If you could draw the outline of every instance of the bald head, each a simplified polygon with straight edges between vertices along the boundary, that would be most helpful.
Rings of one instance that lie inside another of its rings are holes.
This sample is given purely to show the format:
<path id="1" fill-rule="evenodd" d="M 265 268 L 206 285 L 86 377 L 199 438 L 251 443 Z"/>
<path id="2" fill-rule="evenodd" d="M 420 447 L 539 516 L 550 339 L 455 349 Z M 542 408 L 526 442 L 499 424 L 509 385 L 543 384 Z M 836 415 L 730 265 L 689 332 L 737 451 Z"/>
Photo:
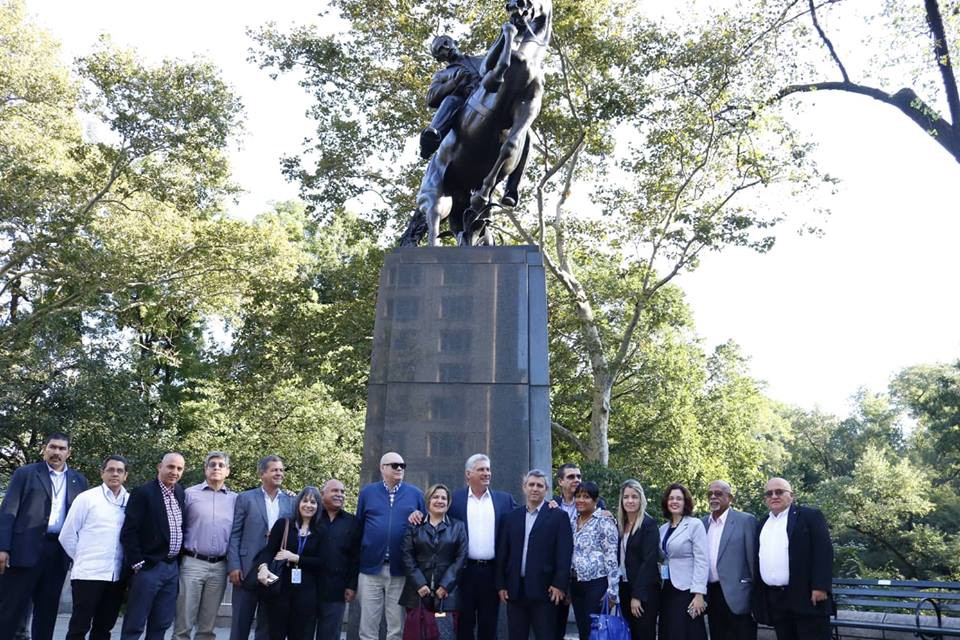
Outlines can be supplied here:
<path id="1" fill-rule="evenodd" d="M 158 466 L 158 480 L 167 487 L 173 487 L 181 478 L 185 468 L 185 462 L 184 457 L 179 453 L 172 452 L 165 454 Z"/>
<path id="2" fill-rule="evenodd" d="M 764 495 L 765 501 L 768 507 L 773 514 L 777 515 L 790 507 L 793 501 L 793 492 L 791 484 L 785 478 L 773 477 L 766 483 Z"/>
<path id="3" fill-rule="evenodd" d="M 384 482 L 390 487 L 396 486 L 403 480 L 405 467 L 405 463 L 402 457 L 397 452 L 388 452 L 381 457 L 380 466 L 381 475 Z"/>

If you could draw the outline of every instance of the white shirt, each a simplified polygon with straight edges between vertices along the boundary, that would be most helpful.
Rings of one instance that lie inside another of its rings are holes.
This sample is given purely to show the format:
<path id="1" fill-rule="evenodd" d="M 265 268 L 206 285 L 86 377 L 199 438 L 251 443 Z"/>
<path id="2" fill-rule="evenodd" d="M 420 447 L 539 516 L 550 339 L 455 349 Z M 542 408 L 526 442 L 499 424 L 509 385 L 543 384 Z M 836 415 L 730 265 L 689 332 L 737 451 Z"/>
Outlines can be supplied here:
<path id="1" fill-rule="evenodd" d="M 47 464 L 51 483 L 51 507 L 47 529 L 48 533 L 58 533 L 65 515 L 66 485 L 66 464 L 62 471 L 56 471 Z"/>
<path id="2" fill-rule="evenodd" d="M 59 542 L 73 562 L 71 579 L 110 581 L 119 581 L 123 555 L 119 540 L 121 528 L 124 522 L 128 493 L 123 487 L 116 497 L 106 484 L 102 484 L 79 494 L 72 504 L 59 535 Z"/>
<path id="3" fill-rule="evenodd" d="M 775 515 L 771 512 L 760 533 L 759 560 L 761 578 L 766 585 L 773 586 L 787 586 L 789 582 L 789 539 L 787 533 L 787 525 L 789 512 L 789 508 L 783 510 L 779 515 Z"/>
<path id="4" fill-rule="evenodd" d="M 474 495 L 473 491 L 468 488 L 467 493 L 467 515 L 468 541 L 468 558 L 475 560 L 492 560 L 495 555 L 495 513 L 492 496 L 488 488 L 479 498 Z"/>
<path id="5" fill-rule="evenodd" d="M 525 523 L 525 532 L 523 549 L 521 559 L 521 577 L 525 577 L 526 560 L 529 544 L 529 537 L 543 504 L 542 502 L 537 508 L 532 511 L 530 511 L 528 506 L 525 507 L 526 512 Z"/>
<path id="6" fill-rule="evenodd" d="M 714 518 L 711 514 L 709 528 L 707 532 L 709 555 L 709 582 L 719 582 L 719 577 L 717 567 L 720 541 L 729 509 L 727 507 L 719 518 Z"/>
<path id="7" fill-rule="evenodd" d="M 268 493 L 261 488 L 264 497 L 268 527 L 268 531 L 271 531 L 274 525 L 279 518 L 280 506 L 280 490 L 278 489 L 274 498 L 272 500 Z"/>

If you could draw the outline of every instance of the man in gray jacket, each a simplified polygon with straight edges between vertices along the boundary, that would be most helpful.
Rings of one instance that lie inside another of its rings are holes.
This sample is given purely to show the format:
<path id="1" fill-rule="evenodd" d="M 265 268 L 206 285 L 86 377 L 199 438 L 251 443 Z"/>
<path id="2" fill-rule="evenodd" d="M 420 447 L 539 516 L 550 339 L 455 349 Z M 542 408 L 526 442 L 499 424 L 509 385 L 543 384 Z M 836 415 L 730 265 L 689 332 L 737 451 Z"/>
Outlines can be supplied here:
<path id="1" fill-rule="evenodd" d="M 266 544 L 270 530 L 278 519 L 291 517 L 294 499 L 281 490 L 284 473 L 284 464 L 277 455 L 268 455 L 258 462 L 258 471 L 262 486 L 239 493 L 234 508 L 233 524 L 227 554 L 227 564 L 228 576 L 234 588 L 232 598 L 232 619 L 230 640 L 247 640 L 259 602 L 259 596 L 256 580 L 256 569 L 253 565 L 254 557 Z M 266 607 L 260 607 L 256 631 L 256 640 L 268 640 L 268 623 Z"/>
<path id="2" fill-rule="evenodd" d="M 709 555 L 709 573 L 707 596 L 709 606 L 707 618 L 711 640 L 755 640 L 757 636 L 757 626 L 751 616 L 750 609 L 756 550 L 756 520 L 754 516 L 731 508 L 733 498 L 730 485 L 718 479 L 709 485 L 707 495 L 711 514 L 702 519 L 707 532 Z"/>

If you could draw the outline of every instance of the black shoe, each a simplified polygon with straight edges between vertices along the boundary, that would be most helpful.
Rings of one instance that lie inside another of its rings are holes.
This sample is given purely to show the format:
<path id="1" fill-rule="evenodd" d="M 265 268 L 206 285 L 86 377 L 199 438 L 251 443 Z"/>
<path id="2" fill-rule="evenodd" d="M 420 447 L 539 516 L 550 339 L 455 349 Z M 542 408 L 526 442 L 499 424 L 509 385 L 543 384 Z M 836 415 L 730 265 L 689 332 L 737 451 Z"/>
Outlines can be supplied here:
<path id="1" fill-rule="evenodd" d="M 428 127 L 421 132 L 420 139 L 420 154 L 422 158 L 427 159 L 437 150 L 440 145 L 442 138 L 437 130 L 431 127 Z"/>

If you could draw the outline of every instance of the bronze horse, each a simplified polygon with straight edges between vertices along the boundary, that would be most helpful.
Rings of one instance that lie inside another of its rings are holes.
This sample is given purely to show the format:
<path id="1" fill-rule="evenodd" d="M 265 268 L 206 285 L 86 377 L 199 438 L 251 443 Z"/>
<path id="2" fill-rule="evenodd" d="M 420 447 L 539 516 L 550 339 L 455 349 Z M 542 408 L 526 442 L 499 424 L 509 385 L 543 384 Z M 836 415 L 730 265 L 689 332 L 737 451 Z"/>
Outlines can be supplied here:
<path id="1" fill-rule="evenodd" d="M 429 246 L 437 245 L 441 220 L 448 217 L 451 231 L 461 246 L 493 244 L 489 223 L 494 187 L 519 166 L 530 128 L 540 111 L 544 85 L 544 65 L 552 30 L 552 0 L 508 0 L 506 7 L 509 17 L 497 40 L 487 53 L 481 68 L 483 79 L 459 113 L 454 128 L 443 140 L 428 164 L 417 197 L 417 212 L 400 242 L 405 245 L 415 245 L 426 234 Z"/>

